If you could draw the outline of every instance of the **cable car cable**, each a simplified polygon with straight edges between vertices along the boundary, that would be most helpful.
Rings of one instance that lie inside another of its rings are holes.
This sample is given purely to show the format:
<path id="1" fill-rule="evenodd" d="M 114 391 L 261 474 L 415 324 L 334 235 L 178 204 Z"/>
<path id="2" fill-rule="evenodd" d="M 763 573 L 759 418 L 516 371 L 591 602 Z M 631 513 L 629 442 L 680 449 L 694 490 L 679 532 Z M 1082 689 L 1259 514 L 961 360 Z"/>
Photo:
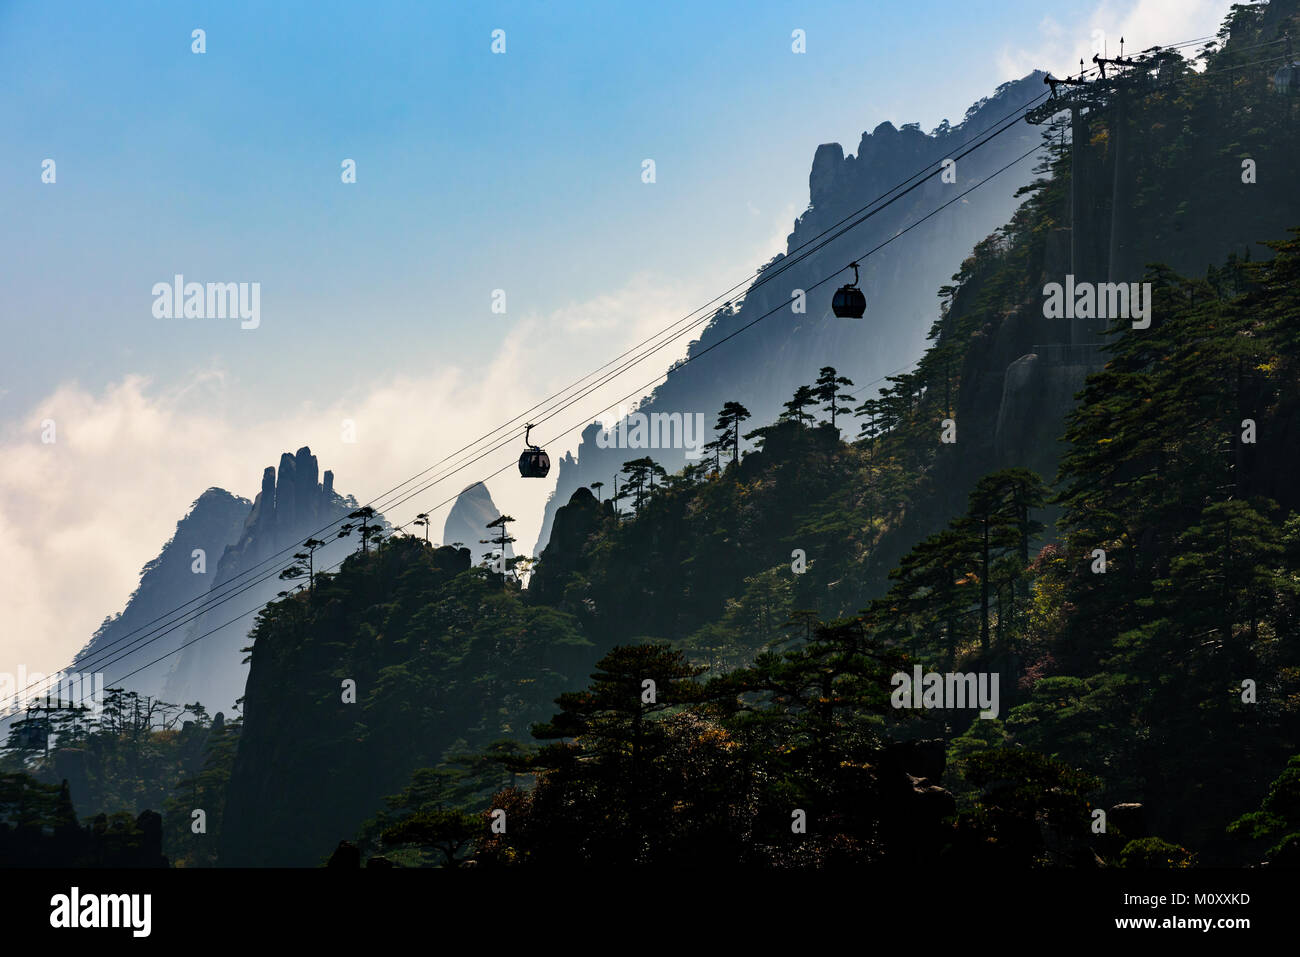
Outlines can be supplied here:
<path id="1" fill-rule="evenodd" d="M 679 368 L 680 366 L 685 364 L 693 359 L 703 355 L 710 351 L 714 348 L 728 341 L 736 335 L 760 321 L 775 312 L 785 308 L 785 304 L 781 304 L 783 305 L 776 309 L 764 314 L 763 316 L 758 317 L 758 319 L 754 320 L 727 336 L 720 340 L 701 352 L 694 356 L 689 357 L 677 366 L 674 368 Z M 270 576 L 269 574 L 263 578 L 248 584 L 246 587 L 237 592 L 230 594 L 218 601 L 215 601 L 210 604 L 205 604 L 205 607 L 195 610 L 196 616 L 200 616 L 205 613 L 209 609 L 223 603 L 231 597 L 235 597 L 236 595 L 241 594 L 249 588 L 253 587 L 257 584 L 259 584 L 264 581 L 269 580 Z M 1021 161 L 1036 152 L 1042 148 L 1041 144 L 1036 145 L 1034 149 L 1029 151 L 1016 160 L 996 172 L 988 177 L 981 181 L 969 190 L 965 192 L 969 192 L 980 185 L 982 185 L 994 176 L 997 175 L 1016 163 Z M 952 202 L 956 200 L 954 200 L 944 204 L 940 207 L 921 219 L 905 228 L 904 230 L 888 240 L 873 249 L 872 252 L 882 247 L 892 241 L 892 239 L 896 238 L 922 222 L 923 222 L 944 208 Z M 381 506 L 385 509 L 390 509 L 395 507 L 399 505 L 408 500 L 416 494 L 418 494 L 426 490 L 434 484 L 436 484 L 436 482 L 428 485 L 408 495 L 404 496 L 395 502 L 387 505 Z M 158 639 L 162 637 L 174 630 L 184 624 L 188 624 L 189 620 L 184 622 L 179 622 L 174 624 L 161 634 L 157 635 L 149 640 L 146 644 Z M 578 401 L 583 398 L 593 390 L 589 389 L 586 393 L 577 397 L 557 411 L 552 413 L 545 418 L 549 418 L 556 414 L 564 408 L 567 408 Z M 264 564 L 272 559 L 277 557 L 285 552 L 289 551 L 293 548 L 299 547 L 297 545 L 293 545 L 286 548 L 267 559 L 264 559 L 260 564 Z M 1193 72 L 1188 76 L 1204 76 L 1209 75 L 1212 73 L 1216 73 L 1229 72 L 1226 70 L 1220 70 L 1218 71 L 1203 71 L 1199 73 Z M 471 461 L 476 461 L 484 457 L 497 449 L 501 447 L 501 444 L 492 449 L 481 453 L 475 456 Z M 237 576 L 229 582 L 223 583 L 223 586 L 228 586 L 234 583 L 233 582 L 238 580 L 238 578 L 243 577 L 254 568 L 258 567 L 256 565 Z M 1246 64 L 1235 64 L 1230 68 L 1234 71 L 1238 70 L 1243 69 L 1250 66 L 1257 65 L 1256 63 L 1248 63 Z M 120 642 L 135 632 L 133 631 L 127 635 L 113 641 L 103 650 L 106 651 L 114 645 L 120 644 Z M 1011 127 L 1007 127 L 989 136 L 985 141 L 986 143 L 990 140 L 996 135 L 1000 135 L 1001 132 L 1005 132 L 1005 129 Z M 191 642 L 187 642 L 186 644 L 179 647 L 168 653 L 166 657 L 174 653 L 184 647 L 187 647 Z M 94 653 L 85 660 L 87 661 L 92 660 L 100 654 L 100 650 L 97 649 L 95 653 Z M 394 490 L 410 483 L 414 479 L 409 479 L 404 482 L 394 487 Z M 652 384 L 667 375 L 667 372 L 665 374 L 658 376 L 646 385 Z M 814 288 L 819 285 L 823 284 L 828 279 L 833 277 L 829 277 L 820 281 L 809 288 Z M 180 606 L 178 606 L 178 610 L 185 607 L 185 605 L 191 604 L 196 599 L 192 599 L 188 602 L 184 603 Z M 324 526 L 320 531 L 331 528 L 335 527 L 338 523 L 333 523 L 330 525 Z M 432 468 L 436 468 L 438 463 L 435 463 L 435 466 L 433 466 L 429 469 L 424 470 L 424 473 L 417 473 L 417 477 L 422 474 L 424 474 L 431 470 Z M 821 248 L 827 243 L 822 243 L 812 250 L 809 250 L 809 254 L 817 249 Z M 464 447 L 465 448 L 469 448 L 478 443 L 476 441 Z M 328 566 L 331 568 L 337 567 L 343 563 L 341 561 L 332 566 Z M 404 528 L 411 523 L 409 522 L 401 526 L 397 526 L 398 529 Z M 838 236 L 843 234 L 846 230 L 839 233 L 830 239 L 838 238 Z M 1086 70 L 1081 72 L 1080 76 L 1089 72 L 1093 72 L 1095 71 Z M 629 394 L 625 399 L 638 393 L 635 390 L 634 392 Z M 500 471 L 504 471 L 508 466 L 501 468 L 497 473 L 492 474 L 499 474 Z M 135 652 L 132 650 L 128 650 L 123 654 L 130 654 Z M 257 610 L 257 608 L 253 609 L 250 609 L 250 611 L 245 613 L 245 615 Z M 168 617 L 168 613 L 158 617 L 161 618 Z M 258 608 L 265 607 L 265 604 L 269 604 L 269 602 L 258 606 Z M 115 661 L 120 659 L 116 658 L 107 663 L 114 663 Z M 84 662 L 75 661 L 74 659 L 74 664 L 81 664 Z M 587 417 L 583 422 L 589 421 L 591 417 Z M 444 502 L 434 508 L 439 508 L 443 504 L 447 504 Z M 216 597 L 209 594 L 206 598 L 211 598 Z M 801 254 L 801 258 L 806 258 L 806 254 Z M 465 466 L 463 465 L 456 469 L 457 471 Z M 1267 61 L 1258 61 L 1261 62 L 1272 62 L 1272 59 Z M 1029 101 L 1031 103 L 1026 105 L 1032 105 L 1033 101 Z M 28 689 L 26 688 L 22 690 L 25 692 Z M 562 392 L 568 390 L 560 390 L 562 395 Z M 27 687 L 30 688 L 32 685 L 29 684 Z M 39 682 L 34 682 L 31 684 L 36 684 Z M 642 361 L 640 358 L 636 361 Z M 375 499 L 371 501 L 376 501 L 379 499 Z M 160 619 L 154 619 L 155 622 Z M 581 427 L 579 426 L 575 426 L 574 428 Z M 138 673 L 136 672 L 132 672 L 131 674 Z M 1279 58 L 1271 58 L 1274 60 Z M 930 175 L 934 175 L 932 171 Z M 446 461 L 445 457 L 442 461 Z M 453 499 L 449 499 L 446 501 L 450 501 Z M 963 192 L 962 196 L 966 195 Z M 583 381 L 580 378 L 579 382 Z M 237 617 L 244 617 L 244 615 L 240 615 L 242 616 Z M 544 402 L 539 404 L 544 404 L 546 400 Z M 561 435 L 568 433 L 561 433 Z M 136 631 L 140 630 L 138 627 Z M 1267 44 L 1260 44 L 1263 45 L 1269 45 Z M 147 626 L 140 626 L 142 627 L 148 627 Z M 918 173 L 913 175 L 919 175 Z M 915 186 L 920 184 L 914 184 Z M 857 223 L 853 224 L 857 226 Z M 624 353 L 625 356 L 628 353 Z M 605 407 L 609 409 L 609 406 Z M 498 432 L 499 430 L 493 430 Z M 573 431 L 571 429 L 567 431 Z M 487 433 L 490 435 L 493 433 Z M 455 474 L 453 472 L 449 474 Z M 275 574 L 273 571 L 271 574 Z M 132 643 L 134 645 L 138 643 Z M 157 663 L 153 662 L 149 664 Z M 960 196 L 956 198 L 961 198 Z M 642 359 L 645 357 L 643 355 Z M 190 619 L 191 621 L 195 619 Z M 450 458 L 451 456 L 446 457 Z M 643 389 L 646 387 L 642 387 Z M 503 445 L 504 443 L 500 443 Z M 866 254 L 869 255 L 870 253 Z M 129 677 L 130 675 L 126 676 Z M 843 220 L 840 221 L 843 222 Z M 545 419 L 542 420 L 545 421 Z"/>
<path id="2" fill-rule="evenodd" d="M 754 320 L 754 322 L 752 322 L 744 327 L 721 340 L 717 343 L 714 344 L 714 346 L 711 346 L 707 349 L 703 351 L 695 356 L 697 357 L 704 354 L 708 351 L 711 351 L 715 346 L 719 345 L 723 342 L 727 341 L 739 332 L 744 330 L 744 329 L 748 328 L 756 322 L 761 320 L 762 319 L 767 317 L 767 315 L 773 314 L 770 312 L 761 316 L 760 316 L 758 320 Z M 382 506 L 387 509 L 395 507 L 403 502 L 404 502 L 410 499 L 409 498 L 413 497 L 414 494 L 418 494 L 426 490 L 434 484 L 436 484 L 436 482 L 427 485 L 413 493 L 404 496 L 400 499 L 399 500 L 388 505 Z M 476 456 L 472 459 L 469 461 L 475 461 L 485 456 L 498 448 L 500 448 L 502 444 L 506 443 L 502 443 L 492 449 L 486 451 Z M 575 403 L 582 398 L 584 398 L 586 394 L 590 394 L 590 392 L 595 390 L 589 389 L 587 392 L 582 395 L 577 397 L 570 402 L 561 408 L 566 408 L 570 406 Z M 909 231 L 912 226 L 919 225 L 919 223 L 924 221 L 926 219 L 938 212 L 940 210 L 936 210 L 929 214 L 924 218 L 916 223 L 913 224 L 905 229 L 904 232 Z M 1205 71 L 1201 73 L 1195 73 L 1189 75 L 1196 76 L 1203 76 L 1213 72 L 1229 72 L 1225 70 L 1221 70 L 1219 71 Z M 1232 68 L 1232 70 L 1242 69 L 1243 68 L 1248 66 L 1255 65 L 1255 64 L 1251 63 L 1253 64 L 1234 64 Z M 1028 151 L 1030 152 L 1026 154 L 1020 158 L 1020 160 L 1015 161 L 1010 165 L 1014 165 L 1014 162 L 1018 162 L 1027 156 L 1037 151 L 1037 149 L 1041 148 L 1041 146 L 1036 146 L 1034 150 Z M 174 630 L 176 626 L 178 628 L 181 624 L 185 624 L 189 623 L 188 621 L 186 622 L 181 622 L 177 623 L 172 627 L 167 630 L 169 631 Z M 266 576 L 258 582 L 254 582 L 253 584 L 257 584 L 270 578 L 270 574 Z M 125 639 L 118 639 L 111 643 L 110 644 L 109 648 L 113 645 L 120 643 L 120 641 Z M 224 598 L 222 601 L 216 602 L 209 606 L 207 607 L 215 607 L 216 604 L 224 603 Z M 410 479 L 406 482 L 402 483 L 398 486 L 394 487 L 399 489 L 402 485 L 409 484 Z M 284 551 L 287 551 L 291 549 L 289 548 L 298 547 L 295 545 L 285 549 L 280 553 L 278 554 L 283 554 Z M 987 177 L 986 179 L 981 181 L 981 183 L 977 184 L 976 185 L 976 186 L 981 185 L 988 179 L 993 177 Z M 201 610 L 197 610 L 197 614 L 201 615 L 204 611 L 206 609 L 199 609 Z M 656 379 L 652 380 L 652 383 L 656 381 L 658 381 L 659 378 L 663 378 L 662 374 L 661 376 L 657 376 Z M 248 589 L 246 587 L 245 589 L 241 589 L 240 592 L 235 593 L 235 594 L 239 594 Z M 834 237 L 831 237 L 832 240 L 838 237 L 838 235 L 842 235 L 843 231 L 841 231 L 841 233 Z M 636 392 L 632 392 L 634 393 L 629 393 L 629 397 L 636 394 Z M 465 467 L 466 466 L 462 465 L 455 470 L 458 471 L 460 467 L 461 468 Z M 890 241 L 892 241 L 892 239 L 891 240 L 887 240 L 886 243 L 880 245 L 885 245 Z M 821 244 L 816 248 L 821 248 L 821 245 L 825 245 L 825 243 Z M 405 525 L 401 526 L 398 526 L 399 529 L 405 527 Z M 1086 73 L 1089 72 L 1094 72 L 1092 71 L 1082 71 Z M 779 309 L 784 308 L 784 304 L 783 306 L 777 308 Z M 690 358 L 694 358 L 696 357 L 691 357 L 687 360 L 685 361 L 690 361 Z M 1260 61 L 1263 62 L 1271 62 L 1271 60 L 1269 61 Z M 241 576 L 236 576 L 236 581 L 238 577 L 243 577 Z M 162 637 L 162 635 L 159 635 L 155 637 Z M 815 285 L 821 285 L 820 281 L 819 283 Z M 426 469 L 425 472 L 429 471 L 430 470 Z M 897 234 L 902 236 L 902 233 Z M 991 136 L 988 138 L 990 139 L 993 137 Z M 944 206 L 948 205 L 950 204 L 944 204 Z M 471 443 L 471 445 L 475 444 L 477 443 Z M 454 471 L 451 473 L 449 474 L 454 474 Z M 1000 173 L 1002 170 L 997 171 Z M 944 208 L 945 207 L 940 207 L 940 209 Z M 552 416 L 547 416 L 547 418 L 551 417 Z M 232 583 L 224 583 L 227 584 L 227 585 Z M 124 636 L 124 638 L 130 636 L 128 635 L 129 636 Z M 898 238 L 896 236 L 892 238 Z M 637 361 L 641 361 L 639 358 Z M 685 364 L 685 362 L 684 362 L 680 364 Z M 440 505 L 436 507 L 441 507 L 441 505 Z M 189 602 L 185 603 L 189 605 Z M 91 657 L 95 657 L 93 654 Z M 325 526 L 328 527 L 333 527 L 331 526 Z M 333 567 L 338 567 L 336 566 L 330 566 Z M 167 617 L 165 616 L 160 616 L 163 617 Z M 1276 59 L 1278 58 L 1274 58 L 1272 59 Z M 1003 131 L 999 131 L 997 132 L 1001 132 Z M 974 188 L 976 187 L 972 187 L 972 189 Z M 556 413 L 552 413 L 552 415 L 554 414 Z M 468 462 L 465 464 L 469 464 Z M 500 473 L 496 473 L 494 474 L 498 474 Z M 277 556 L 273 556 L 271 557 L 275 557 Z M 252 587 L 251 585 L 248 587 Z M 168 632 L 164 632 L 164 634 L 166 633 Z M 821 281 L 824 282 L 825 280 Z M 445 501 L 444 503 L 441 504 L 445 504 Z M 441 481 L 441 479 L 438 480 Z M 881 247 L 876 247 L 879 248 Z M 604 383 L 599 383 L 602 384 Z"/>

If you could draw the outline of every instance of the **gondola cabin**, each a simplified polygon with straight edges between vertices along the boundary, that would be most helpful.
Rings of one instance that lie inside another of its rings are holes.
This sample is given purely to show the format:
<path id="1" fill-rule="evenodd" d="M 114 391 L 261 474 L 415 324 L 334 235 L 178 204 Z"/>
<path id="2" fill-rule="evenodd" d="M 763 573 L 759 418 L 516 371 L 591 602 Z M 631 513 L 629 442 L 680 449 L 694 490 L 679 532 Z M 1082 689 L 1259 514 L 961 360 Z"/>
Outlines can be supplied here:
<path id="1" fill-rule="evenodd" d="M 525 450 L 521 454 L 518 461 L 518 465 L 521 477 L 526 478 L 545 478 L 549 472 L 550 466 L 549 456 L 544 449 L 529 443 L 530 431 L 533 426 L 531 424 L 526 426 Z"/>
<path id="2" fill-rule="evenodd" d="M 858 263 L 850 263 L 855 273 L 854 282 L 843 286 L 835 291 L 832 301 L 832 310 L 835 316 L 841 318 L 862 318 L 865 312 L 866 306 L 865 296 L 857 286 L 858 278 Z"/>
<path id="3" fill-rule="evenodd" d="M 1276 93 L 1290 96 L 1300 92 L 1300 64 L 1291 62 L 1277 70 L 1274 76 L 1274 89 Z"/>
<path id="4" fill-rule="evenodd" d="M 543 478 L 547 476 L 550 466 L 548 454 L 541 448 L 530 448 L 522 452 L 518 462 L 521 477 L 528 478 Z"/>

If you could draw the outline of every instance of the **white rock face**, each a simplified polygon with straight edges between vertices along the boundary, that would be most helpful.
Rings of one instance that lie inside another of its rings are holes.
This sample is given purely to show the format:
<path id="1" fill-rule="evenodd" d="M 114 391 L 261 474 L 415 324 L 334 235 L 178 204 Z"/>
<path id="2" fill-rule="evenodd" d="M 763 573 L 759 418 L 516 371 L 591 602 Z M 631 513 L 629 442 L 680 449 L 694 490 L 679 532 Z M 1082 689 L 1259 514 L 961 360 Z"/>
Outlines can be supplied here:
<path id="1" fill-rule="evenodd" d="M 460 493 L 445 522 L 441 544 L 448 545 L 460 542 L 462 546 L 471 549 L 474 565 L 495 554 L 496 546 L 481 543 L 483 539 L 498 538 L 500 530 L 486 528 L 487 523 L 498 518 L 502 513 L 495 505 L 486 486 L 480 482 L 469 487 Z M 512 558 L 515 554 L 513 548 L 507 543 L 506 558 Z"/>

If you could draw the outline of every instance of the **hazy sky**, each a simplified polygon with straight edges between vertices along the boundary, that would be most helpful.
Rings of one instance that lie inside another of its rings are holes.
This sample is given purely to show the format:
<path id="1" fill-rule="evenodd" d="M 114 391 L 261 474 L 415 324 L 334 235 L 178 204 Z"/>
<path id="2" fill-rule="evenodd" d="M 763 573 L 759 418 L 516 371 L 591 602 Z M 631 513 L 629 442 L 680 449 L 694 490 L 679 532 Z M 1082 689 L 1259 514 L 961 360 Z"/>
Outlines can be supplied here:
<path id="1" fill-rule="evenodd" d="M 1123 33 L 1131 50 L 1214 34 L 1230 0 L 1066 2 L 931 0 L 879 3 L 332 3 L 0 2 L 0 324 L 0 578 L 7 588 L 0 625 L 0 671 L 62 667 L 105 616 L 120 611 L 139 574 L 199 493 L 215 484 L 252 498 L 264 466 L 306 443 L 336 475 L 336 488 L 367 501 L 738 282 L 778 251 L 807 200 L 807 174 L 818 143 L 840 141 L 848 152 L 879 122 L 957 123 L 971 102 L 1037 67 L 1067 73 L 1104 29 L 1111 51 Z M 189 281 L 260 283 L 260 322 L 155 317 L 153 286 L 180 273 Z M 498 505 L 520 519 L 516 534 L 526 551 L 536 537 L 548 483 L 522 483 L 511 469 L 487 483 Z M 554 436 L 661 372 L 681 351 L 667 350 L 543 430 L 554 459 L 577 439 Z M 506 449 L 440 484 L 389 517 L 403 523 L 513 460 Z M 793 30 L 806 32 L 806 54 L 791 52 Z M 345 159 L 356 161 L 356 183 L 340 182 Z M 193 53 L 192 30 L 205 30 L 206 53 Z M 642 160 L 654 159 L 656 182 L 642 182 Z M 505 290 L 506 314 L 491 311 L 495 289 Z M 55 421 L 56 442 L 41 443 L 44 420 Z M 41 182 L 44 160 L 54 160 L 55 183 Z M 491 52 L 496 29 L 505 31 L 505 54 Z M 342 420 L 355 422 L 356 442 L 344 441 Z"/>

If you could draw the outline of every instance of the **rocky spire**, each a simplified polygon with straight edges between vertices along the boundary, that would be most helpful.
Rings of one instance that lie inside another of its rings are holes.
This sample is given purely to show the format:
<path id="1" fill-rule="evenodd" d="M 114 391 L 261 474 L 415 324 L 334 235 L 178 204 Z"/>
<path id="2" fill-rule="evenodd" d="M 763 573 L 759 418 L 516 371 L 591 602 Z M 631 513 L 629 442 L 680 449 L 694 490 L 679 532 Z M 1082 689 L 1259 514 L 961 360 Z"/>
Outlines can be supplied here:
<path id="1" fill-rule="evenodd" d="M 276 489 L 275 508 L 277 524 L 283 526 L 295 523 L 296 519 L 295 508 L 297 496 L 296 461 L 295 456 L 287 452 L 282 454 L 279 465 Z"/>
<path id="2" fill-rule="evenodd" d="M 475 563 L 492 555 L 495 550 L 494 546 L 481 541 L 492 537 L 496 530 L 486 528 L 487 523 L 494 520 L 502 514 L 493 501 L 487 487 L 481 482 L 467 487 L 458 497 L 447 517 L 443 533 L 443 545 L 458 541 L 471 550 Z M 507 543 L 506 558 L 514 557 L 514 550 Z"/>
<path id="3" fill-rule="evenodd" d="M 304 446 L 297 451 L 295 458 L 294 484 L 295 508 L 293 521 L 298 524 L 314 521 L 319 512 L 318 464 L 316 456 L 312 455 L 309 448 Z"/>
<path id="4" fill-rule="evenodd" d="M 261 489 L 254 501 L 253 509 L 249 517 L 249 523 L 255 527 L 260 528 L 268 527 L 274 524 L 276 470 L 274 466 L 269 466 L 264 469 L 261 484 Z"/>
<path id="5" fill-rule="evenodd" d="M 810 200 L 813 207 L 823 203 L 835 193 L 842 175 L 845 158 L 842 146 L 837 143 L 819 145 L 815 153 L 809 178 Z"/>
<path id="6" fill-rule="evenodd" d="M 278 466 L 264 469 L 261 492 L 239 539 L 221 552 L 213 588 L 260 568 L 259 563 L 285 550 L 297 549 L 306 536 L 315 534 L 320 527 L 343 519 L 349 508 L 333 499 L 333 472 L 325 471 L 323 484 L 318 484 L 318 460 L 305 445 L 295 453 L 282 453 Z M 215 610 L 198 618 L 186 633 L 191 636 L 211 632 L 210 636 L 178 654 L 166 679 L 163 696 L 168 700 L 201 701 L 214 707 L 228 707 L 242 692 L 247 668 L 241 650 L 248 641 L 248 622 L 223 623 Z M 286 585 L 274 576 L 251 589 L 241 601 L 249 604 L 273 600 Z M 316 557 L 320 561 L 337 560 L 356 546 L 356 539 L 340 541 L 328 533 L 329 548 Z"/>

